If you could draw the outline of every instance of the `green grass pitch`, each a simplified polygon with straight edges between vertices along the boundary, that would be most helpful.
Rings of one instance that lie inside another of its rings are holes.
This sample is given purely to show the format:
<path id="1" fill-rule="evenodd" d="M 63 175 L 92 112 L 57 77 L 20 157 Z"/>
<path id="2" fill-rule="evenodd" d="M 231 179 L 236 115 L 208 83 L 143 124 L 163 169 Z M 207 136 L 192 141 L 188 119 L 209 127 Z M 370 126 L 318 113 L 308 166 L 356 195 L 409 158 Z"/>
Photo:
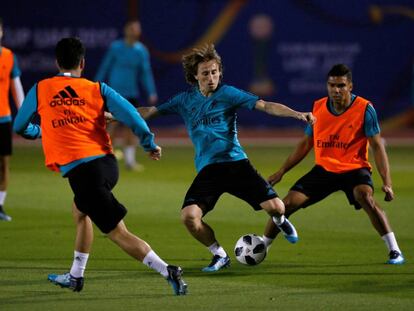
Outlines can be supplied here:
<path id="1" fill-rule="evenodd" d="M 387 253 L 384 244 L 372 227 L 364 211 L 355 212 L 343 193 L 337 193 L 315 206 L 299 212 L 291 218 L 300 236 L 299 244 L 291 245 L 281 237 L 274 243 L 265 261 L 256 267 L 243 266 L 237 262 L 233 253 L 234 244 L 241 235 L 247 233 L 262 234 L 267 217 L 264 212 L 254 212 L 246 203 L 224 194 L 213 211 L 205 219 L 215 229 L 217 238 L 232 257 L 232 267 L 214 274 L 206 274 L 199 270 L 210 261 L 210 253 L 190 236 L 180 222 L 180 209 L 183 197 L 195 174 L 192 147 L 165 147 L 163 159 L 159 162 L 142 159 L 146 169 L 141 173 L 128 172 L 121 168 L 119 182 L 113 193 L 130 210 L 125 221 L 130 230 L 150 243 L 154 250 L 169 263 L 181 265 L 185 272 L 185 278 L 189 285 L 189 295 L 181 297 L 173 296 L 171 288 L 159 275 L 126 255 L 95 229 L 95 241 L 86 272 L 85 289 L 80 293 L 74 293 L 51 284 L 46 279 L 48 273 L 65 272 L 70 268 L 73 254 L 74 228 L 71 217 L 71 192 L 66 180 L 44 168 L 40 146 L 17 146 L 11 162 L 11 180 L 5 208 L 13 218 L 11 223 L 0 222 L 0 310 L 198 310 L 414 310 L 414 186 L 414 147 L 388 147 L 396 199 L 389 204 L 383 201 L 378 173 L 374 171 L 376 198 L 387 213 L 407 262 L 401 266 L 386 266 Z M 246 147 L 252 162 L 265 178 L 279 166 L 293 147 Z M 293 182 L 311 167 L 313 159 L 309 157 L 286 176 L 276 188 L 282 198 Z M 140 152 L 141 159 L 146 155 Z"/>

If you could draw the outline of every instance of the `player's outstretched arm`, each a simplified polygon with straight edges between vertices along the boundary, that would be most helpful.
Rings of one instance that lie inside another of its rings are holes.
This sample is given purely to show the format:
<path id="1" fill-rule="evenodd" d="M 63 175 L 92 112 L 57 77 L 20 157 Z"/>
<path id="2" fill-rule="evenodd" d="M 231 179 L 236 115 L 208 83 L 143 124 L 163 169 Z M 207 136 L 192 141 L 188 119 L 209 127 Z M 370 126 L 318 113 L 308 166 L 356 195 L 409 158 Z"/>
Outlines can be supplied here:
<path id="1" fill-rule="evenodd" d="M 33 117 L 37 111 L 37 92 L 36 90 L 37 88 L 35 84 L 29 91 L 21 106 L 16 115 L 13 125 L 13 131 L 27 139 L 35 139 L 41 137 L 41 129 L 39 125 L 31 123 Z"/>
<path id="2" fill-rule="evenodd" d="M 137 108 L 137 110 L 140 115 L 144 120 L 148 120 L 156 117 L 160 115 L 156 107 L 152 106 L 148 107 L 141 107 Z M 115 121 L 116 119 L 111 113 L 107 112 L 105 112 L 105 118 L 108 123 Z"/>
<path id="3" fill-rule="evenodd" d="M 130 128 L 133 132 L 140 140 L 140 144 L 144 149 L 145 151 L 150 153 L 150 157 L 155 159 L 160 156 L 159 148 L 154 141 L 154 134 L 150 130 L 147 124 L 135 108 L 124 98 L 114 90 L 104 83 L 101 83 L 101 92 L 106 102 L 106 106 L 109 112 L 112 114 L 113 118 L 121 122 Z M 105 119 L 109 119 L 107 115 Z M 151 156 L 152 152 L 154 156 Z"/>
<path id="4" fill-rule="evenodd" d="M 392 187 L 392 183 L 390 171 L 388 158 L 383 141 L 379 133 L 378 134 L 368 138 L 370 144 L 372 149 L 376 166 L 379 173 L 383 182 L 382 190 L 385 194 L 384 201 L 390 201 L 394 199 L 394 195 Z"/>
<path id="5" fill-rule="evenodd" d="M 269 184 L 273 185 L 277 183 L 281 180 L 285 173 L 286 173 L 295 166 L 302 161 L 313 147 L 313 137 L 305 135 L 298 144 L 295 149 L 293 153 L 291 153 L 283 164 L 280 169 L 270 176 L 268 178 Z"/>
<path id="6" fill-rule="evenodd" d="M 258 100 L 256 103 L 255 109 L 262 111 L 270 115 L 282 117 L 291 117 L 308 123 L 312 125 L 316 120 L 311 112 L 299 112 L 292 109 L 280 103 L 270 102 L 262 100 Z"/>
<path id="7" fill-rule="evenodd" d="M 10 87 L 11 85 L 11 91 L 14 102 L 18 110 L 21 107 L 24 100 L 24 92 L 20 78 L 21 77 L 16 77 L 12 79 L 11 82 Z"/>
<path id="8" fill-rule="evenodd" d="M 141 107 L 137 108 L 139 113 L 145 121 L 156 117 L 160 115 L 158 110 L 155 106 L 151 106 L 149 107 Z"/>

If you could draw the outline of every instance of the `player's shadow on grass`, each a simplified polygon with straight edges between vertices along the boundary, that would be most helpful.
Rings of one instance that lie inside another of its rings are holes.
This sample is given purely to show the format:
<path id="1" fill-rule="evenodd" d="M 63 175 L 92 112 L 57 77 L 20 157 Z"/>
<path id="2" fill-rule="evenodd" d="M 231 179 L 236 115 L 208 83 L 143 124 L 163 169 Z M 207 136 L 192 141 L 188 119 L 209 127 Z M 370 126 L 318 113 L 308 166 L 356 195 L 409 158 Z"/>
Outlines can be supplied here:
<path id="1" fill-rule="evenodd" d="M 216 272 L 204 272 L 200 270 L 209 263 L 209 259 L 201 259 L 193 260 L 185 260 L 190 264 L 182 266 L 186 275 L 193 277 L 243 277 L 251 275 L 273 276 L 288 275 L 304 276 L 313 275 L 340 276 L 356 276 L 360 275 L 373 276 L 396 275 L 401 275 L 410 276 L 414 275 L 414 270 L 407 271 L 403 266 L 391 266 L 384 263 L 379 263 L 375 264 L 369 263 L 341 264 L 320 264 L 270 263 L 265 262 L 259 265 L 254 266 L 242 265 L 233 259 L 230 266 Z"/>

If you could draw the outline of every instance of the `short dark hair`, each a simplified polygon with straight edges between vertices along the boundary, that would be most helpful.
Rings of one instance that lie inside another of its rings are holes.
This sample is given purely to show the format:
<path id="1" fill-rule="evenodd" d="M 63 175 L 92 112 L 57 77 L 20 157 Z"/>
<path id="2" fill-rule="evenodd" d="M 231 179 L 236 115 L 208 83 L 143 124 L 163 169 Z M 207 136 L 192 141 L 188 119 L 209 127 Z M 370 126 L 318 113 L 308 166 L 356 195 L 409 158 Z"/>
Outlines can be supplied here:
<path id="1" fill-rule="evenodd" d="M 3 26 L 3 20 L 0 16 L 0 26 Z"/>
<path id="2" fill-rule="evenodd" d="M 352 73 L 351 69 L 347 66 L 343 64 L 337 64 L 333 66 L 328 73 L 327 77 L 341 77 L 346 76 L 348 80 L 348 81 L 352 82 Z"/>
<path id="3" fill-rule="evenodd" d="M 197 74 L 198 64 L 202 62 L 206 62 L 211 60 L 215 60 L 218 64 L 221 75 L 220 79 L 222 78 L 223 72 L 223 68 L 221 58 L 215 49 L 214 44 L 205 44 L 205 45 L 197 48 L 193 48 L 191 52 L 183 56 L 182 61 L 185 77 L 187 82 L 193 85 L 198 83 L 194 76 Z"/>
<path id="4" fill-rule="evenodd" d="M 59 41 L 56 46 L 55 51 L 56 59 L 58 64 L 60 68 L 65 69 L 74 69 L 78 67 L 81 61 L 85 55 L 85 48 L 83 44 L 79 38 L 73 37 L 67 37 L 69 38 L 64 38 Z"/>

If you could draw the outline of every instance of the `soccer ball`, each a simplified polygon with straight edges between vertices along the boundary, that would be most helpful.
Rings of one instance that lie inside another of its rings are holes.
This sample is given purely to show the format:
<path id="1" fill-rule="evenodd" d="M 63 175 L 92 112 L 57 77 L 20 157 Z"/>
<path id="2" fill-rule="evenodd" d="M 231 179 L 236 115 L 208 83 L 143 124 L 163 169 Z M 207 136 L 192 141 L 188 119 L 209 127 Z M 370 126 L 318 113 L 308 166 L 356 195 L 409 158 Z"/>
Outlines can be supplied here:
<path id="1" fill-rule="evenodd" d="M 234 251 L 237 259 L 240 263 L 248 265 L 257 265 L 263 261 L 266 256 L 267 252 L 265 244 L 263 239 L 259 236 L 255 234 L 246 234 L 239 238 L 239 239 L 236 243 Z"/>

